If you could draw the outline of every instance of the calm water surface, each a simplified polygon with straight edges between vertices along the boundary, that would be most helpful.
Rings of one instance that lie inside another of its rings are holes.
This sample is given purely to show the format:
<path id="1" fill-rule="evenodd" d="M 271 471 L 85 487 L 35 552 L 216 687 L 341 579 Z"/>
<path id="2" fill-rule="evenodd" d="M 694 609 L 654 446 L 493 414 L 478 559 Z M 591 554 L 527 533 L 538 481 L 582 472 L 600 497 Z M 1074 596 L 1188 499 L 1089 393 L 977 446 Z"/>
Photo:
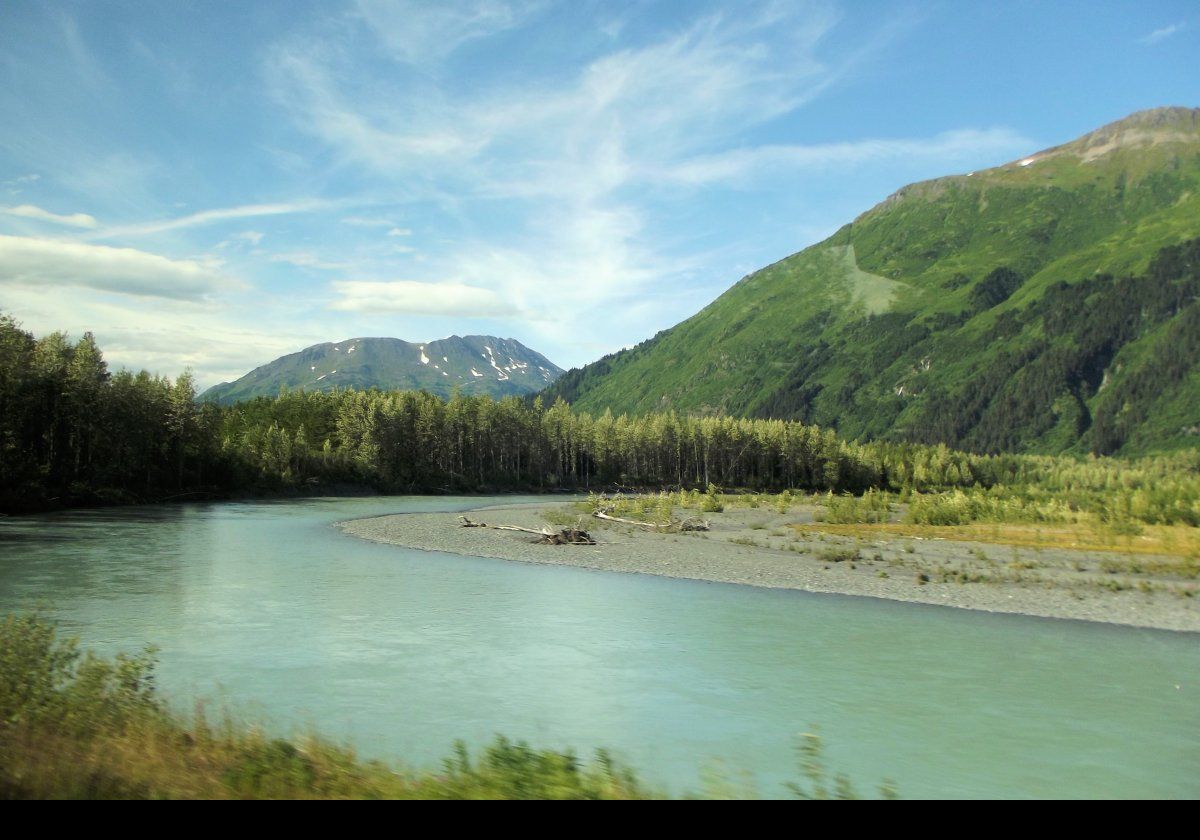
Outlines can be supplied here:
<path id="1" fill-rule="evenodd" d="M 794 735 L 817 725 L 826 743 L 829 763 L 867 789 L 889 777 L 905 796 L 1200 796 L 1200 636 L 1000 615 L 878 601 L 531 565 L 405 550 L 352 539 L 332 527 L 339 520 L 394 512 L 468 509 L 481 499 L 394 497 L 122 509 L 0 519 L 0 609 L 11 610 L 44 602 L 69 630 L 105 653 L 159 645 L 161 684 L 182 703 L 200 694 L 285 730 L 313 725 L 373 756 L 435 766 L 458 737 L 479 745 L 499 732 L 550 747 L 610 747 L 649 780 L 676 792 L 697 790 L 710 772 L 736 782 L 750 777 L 761 795 L 783 794 L 782 781 L 795 778 Z"/>

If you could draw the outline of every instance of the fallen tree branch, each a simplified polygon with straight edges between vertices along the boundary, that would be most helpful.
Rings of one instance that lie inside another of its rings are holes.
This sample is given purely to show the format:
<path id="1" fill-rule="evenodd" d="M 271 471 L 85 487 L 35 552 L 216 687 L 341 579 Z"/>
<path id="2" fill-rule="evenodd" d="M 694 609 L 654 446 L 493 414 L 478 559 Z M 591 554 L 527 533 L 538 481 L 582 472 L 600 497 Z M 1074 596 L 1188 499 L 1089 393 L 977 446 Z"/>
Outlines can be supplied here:
<path id="1" fill-rule="evenodd" d="M 603 520 L 644 527 L 656 530 L 662 530 L 668 528 L 671 523 L 663 524 L 639 521 L 613 516 L 603 510 L 598 509 L 592 514 L 597 518 Z"/>
<path id="2" fill-rule="evenodd" d="M 595 540 L 584 530 L 577 528 L 566 528 L 558 531 L 554 531 L 547 527 L 538 530 L 512 525 L 490 525 L 480 522 L 474 522 L 464 515 L 459 517 L 462 523 L 461 527 L 478 528 L 513 531 L 533 534 L 539 537 L 538 542 L 553 545 L 596 545 Z"/>
<path id="3" fill-rule="evenodd" d="M 508 525 L 493 525 L 491 526 L 486 526 L 494 529 L 501 530 L 517 531 L 534 534 L 541 536 L 548 536 L 555 533 L 547 528 L 536 530 L 518 526 Z"/>
<path id="4" fill-rule="evenodd" d="M 602 520 L 648 528 L 656 531 L 668 533 L 673 532 L 706 531 L 710 530 L 710 522 L 706 520 L 690 519 L 681 521 L 674 519 L 666 523 L 657 523 L 640 521 L 613 516 L 603 509 L 597 509 L 592 515 Z"/>

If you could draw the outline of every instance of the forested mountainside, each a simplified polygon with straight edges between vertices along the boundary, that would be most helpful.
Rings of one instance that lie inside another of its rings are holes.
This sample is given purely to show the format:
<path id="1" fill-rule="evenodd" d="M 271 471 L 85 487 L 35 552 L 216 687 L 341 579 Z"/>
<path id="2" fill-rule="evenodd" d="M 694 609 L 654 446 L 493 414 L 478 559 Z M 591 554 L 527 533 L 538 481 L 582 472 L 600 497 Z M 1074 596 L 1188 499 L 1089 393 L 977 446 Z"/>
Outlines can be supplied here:
<path id="1" fill-rule="evenodd" d="M 561 396 L 583 411 L 661 411 L 792 419 L 833 427 L 844 437 L 936 443 L 981 452 L 1086 452 L 1131 454 L 1200 445 L 1200 308 L 1196 301 L 1200 228 L 1200 109 L 1162 108 L 1135 114 L 1075 140 L 993 169 L 946 177 L 905 187 L 822 242 L 744 278 L 696 316 L 635 347 L 565 374 L 542 395 L 549 401 Z"/>

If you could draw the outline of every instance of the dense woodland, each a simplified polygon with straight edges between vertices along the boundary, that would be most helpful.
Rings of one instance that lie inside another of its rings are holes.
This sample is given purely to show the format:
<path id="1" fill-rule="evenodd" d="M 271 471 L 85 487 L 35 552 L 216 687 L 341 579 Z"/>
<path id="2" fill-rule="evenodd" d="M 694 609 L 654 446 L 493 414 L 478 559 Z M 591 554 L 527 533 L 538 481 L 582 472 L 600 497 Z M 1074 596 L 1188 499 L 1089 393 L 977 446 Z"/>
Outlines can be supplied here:
<path id="1" fill-rule="evenodd" d="M 796 363 L 783 387 L 749 413 L 753 416 L 792 417 L 812 423 L 838 417 L 849 427 L 858 422 L 868 436 L 943 444 L 972 452 L 1085 451 L 1103 455 L 1146 448 L 1138 435 L 1167 441 L 1181 433 L 1170 401 L 1177 400 L 1190 424 L 1196 420 L 1194 395 L 1186 383 L 1200 368 L 1200 238 L 1160 249 L 1144 273 L 1120 277 L 1102 274 L 1055 284 L 1025 304 L 1001 307 L 1024 283 L 1022 276 L 1005 266 L 993 270 L 970 290 L 966 309 L 921 320 L 899 310 L 864 318 L 845 330 L 845 344 L 818 343 Z M 980 360 L 942 381 L 927 372 L 932 359 Z M 877 384 L 907 365 L 908 371 L 895 391 L 881 391 Z M 839 366 L 846 371 L 841 385 L 832 388 L 821 372 Z M 800 333 L 820 335 L 828 315 L 800 326 Z M 914 398 L 922 406 L 914 420 L 903 420 L 902 414 Z M 967 325 L 972 317 L 992 311 L 986 325 Z M 969 280 L 960 276 L 947 283 L 948 291 Z"/>
<path id="2" fill-rule="evenodd" d="M 1037 485 L 1044 491 L 1066 493 L 1135 493 L 1145 521 L 1189 521 L 1200 518 L 1200 500 L 1193 499 L 1200 454 L 1191 453 L 1134 462 L 1007 455 L 981 456 L 920 444 L 847 442 L 831 431 L 794 422 L 653 414 L 634 416 L 574 412 L 565 402 L 455 395 L 447 401 L 420 391 L 291 392 L 229 406 L 197 403 L 191 375 L 172 380 L 144 373 L 110 372 L 91 334 L 72 342 L 60 332 L 36 339 L 8 317 L 0 317 L 0 502 L 7 511 L 73 504 L 96 504 L 226 496 L 245 493 L 333 492 L 355 485 L 385 492 L 465 492 L 514 489 L 729 488 L 860 493 L 871 488 L 904 490 Z"/>

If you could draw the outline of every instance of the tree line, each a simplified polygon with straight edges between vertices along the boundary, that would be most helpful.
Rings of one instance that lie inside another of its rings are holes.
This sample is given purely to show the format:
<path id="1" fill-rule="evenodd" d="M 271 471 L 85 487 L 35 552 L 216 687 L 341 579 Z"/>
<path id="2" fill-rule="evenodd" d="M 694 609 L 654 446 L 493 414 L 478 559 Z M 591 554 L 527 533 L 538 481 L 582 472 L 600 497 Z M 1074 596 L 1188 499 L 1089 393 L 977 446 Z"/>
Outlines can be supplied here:
<path id="1" fill-rule="evenodd" d="M 456 395 L 446 400 L 420 391 L 287 392 L 228 406 L 196 402 L 195 381 L 186 373 L 173 380 L 147 373 L 110 372 L 91 333 L 72 343 L 62 332 L 35 339 L 9 316 L 0 316 L 0 505 L 11 510 L 73 504 L 131 502 L 250 493 L 335 492 L 350 484 L 389 493 L 578 489 L 732 488 L 860 493 L 872 488 L 925 490 L 1034 483 L 1093 492 L 1117 482 L 1153 484 L 1198 468 L 1195 454 L 1139 461 L 1137 468 L 1108 460 L 969 454 L 938 445 L 845 441 L 831 430 L 792 421 L 683 416 L 672 413 L 596 416 L 573 410 L 566 402 Z"/>

